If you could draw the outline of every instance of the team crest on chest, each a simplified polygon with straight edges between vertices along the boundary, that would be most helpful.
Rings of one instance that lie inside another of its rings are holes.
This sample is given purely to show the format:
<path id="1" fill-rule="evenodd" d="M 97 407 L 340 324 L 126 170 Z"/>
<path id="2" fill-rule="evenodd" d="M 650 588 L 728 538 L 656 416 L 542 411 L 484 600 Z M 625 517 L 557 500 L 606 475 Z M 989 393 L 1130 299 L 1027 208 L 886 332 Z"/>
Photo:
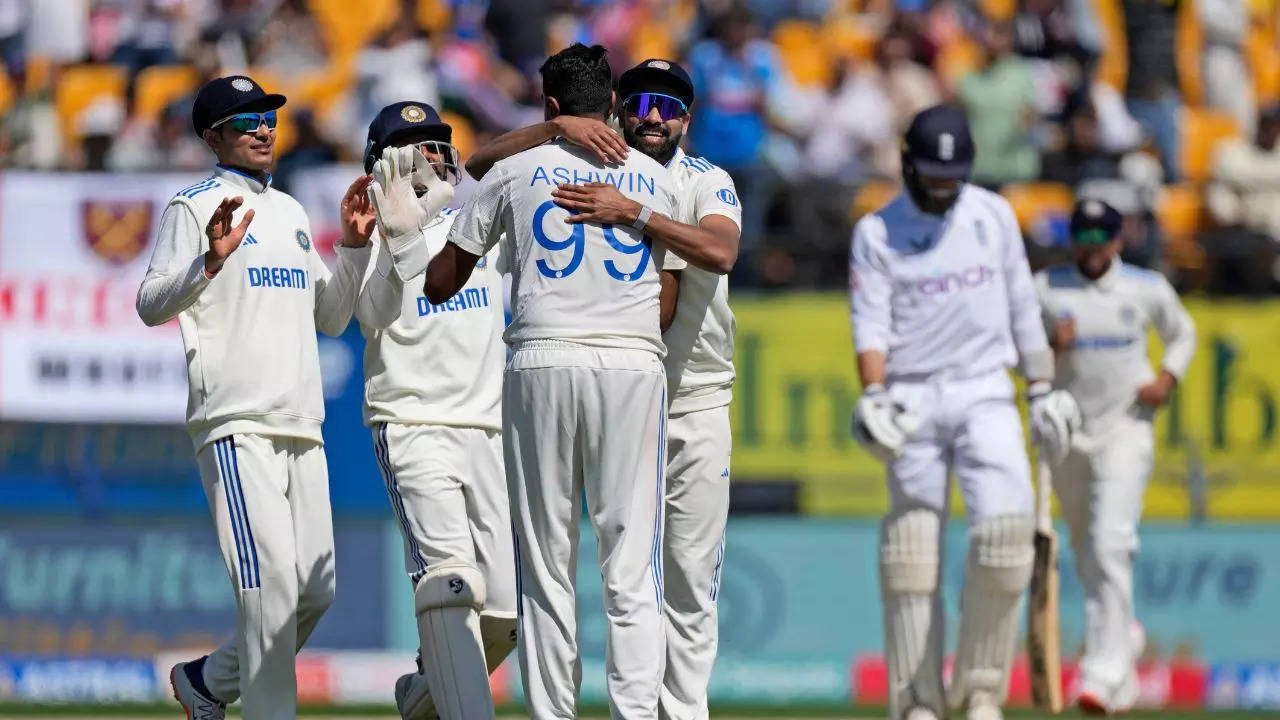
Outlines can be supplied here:
<path id="1" fill-rule="evenodd" d="M 295 232 L 295 238 L 298 244 L 304 252 L 309 252 L 311 247 L 311 242 L 306 232 L 299 228 Z"/>
<path id="2" fill-rule="evenodd" d="M 1121 321 L 1126 325 L 1133 325 L 1136 323 L 1138 314 L 1136 308 L 1129 305 L 1125 305 L 1120 308 L 1119 314 Z"/>

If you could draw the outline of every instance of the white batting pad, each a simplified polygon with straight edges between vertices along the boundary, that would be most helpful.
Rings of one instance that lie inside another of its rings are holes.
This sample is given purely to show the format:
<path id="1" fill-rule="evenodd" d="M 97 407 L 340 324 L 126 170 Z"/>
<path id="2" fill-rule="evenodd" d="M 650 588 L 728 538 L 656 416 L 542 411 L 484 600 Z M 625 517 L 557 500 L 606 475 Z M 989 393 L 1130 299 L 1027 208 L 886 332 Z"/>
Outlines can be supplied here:
<path id="1" fill-rule="evenodd" d="M 509 617 L 487 614 L 481 614 L 480 619 L 480 631 L 488 670 L 491 674 L 508 656 L 516 646 L 517 640 L 517 619 L 513 616 Z"/>
<path id="2" fill-rule="evenodd" d="M 940 718 L 945 710 L 942 682 L 942 644 L 944 636 L 943 616 L 938 588 L 942 517 L 937 511 L 924 508 L 893 512 L 882 522 L 879 552 L 882 596 L 884 605 L 885 652 L 889 675 L 889 708 L 891 720 L 899 720 L 914 707 L 927 708 Z"/>
<path id="3" fill-rule="evenodd" d="M 1008 676 L 1019 625 L 1019 609 L 1021 598 L 1029 583 L 1034 555 L 1033 540 L 1034 523 L 1032 515 L 1003 515 L 990 518 L 974 526 L 971 530 L 953 678 L 949 693 L 951 703 L 959 708 L 965 706 L 971 693 L 978 691 L 989 693 L 1002 703 L 1007 694 Z"/>
<path id="4" fill-rule="evenodd" d="M 494 710 L 480 630 L 479 613 L 485 600 L 486 588 L 483 576 L 477 567 L 461 560 L 452 559 L 433 564 L 417 585 L 415 599 L 424 670 L 436 710 L 443 720 L 494 719 Z"/>

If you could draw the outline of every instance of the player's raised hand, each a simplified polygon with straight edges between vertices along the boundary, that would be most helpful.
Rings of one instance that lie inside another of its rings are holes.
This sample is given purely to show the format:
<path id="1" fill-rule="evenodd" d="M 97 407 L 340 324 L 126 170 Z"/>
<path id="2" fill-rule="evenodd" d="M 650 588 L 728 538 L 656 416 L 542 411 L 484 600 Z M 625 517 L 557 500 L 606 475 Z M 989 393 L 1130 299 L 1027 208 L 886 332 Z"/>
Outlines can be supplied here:
<path id="1" fill-rule="evenodd" d="M 240 222 L 232 226 L 234 212 L 245 202 L 242 196 L 231 198 L 224 198 L 212 215 L 206 227 L 206 235 L 209 242 L 209 249 L 205 256 L 205 271 L 210 276 L 216 274 L 221 268 L 227 257 L 239 247 L 254 216 L 254 210 L 250 209 L 244 213 Z"/>
<path id="2" fill-rule="evenodd" d="M 614 185 L 607 183 L 592 182 L 581 185 L 562 184 L 552 191 L 552 198 L 556 204 L 575 213 L 566 218 L 565 222 L 571 224 L 587 222 L 610 224 L 630 225 L 635 222 L 642 208 L 641 204 L 623 195 Z"/>
<path id="3" fill-rule="evenodd" d="M 446 180 L 427 157 L 415 150 L 413 164 L 414 170 L 412 176 L 416 186 L 419 182 L 427 192 L 418 199 L 428 221 L 436 217 L 452 199 L 454 195 L 454 186 Z"/>
<path id="4" fill-rule="evenodd" d="M 373 164 L 373 180 L 367 187 L 368 196 L 377 216 L 377 222 L 385 239 L 399 238 L 415 232 L 426 222 L 425 211 L 419 203 L 406 169 L 396 158 L 385 155 Z"/>
<path id="5" fill-rule="evenodd" d="M 1050 334 L 1049 341 L 1052 348 L 1060 352 L 1070 350 L 1075 343 L 1076 335 L 1075 323 L 1073 318 L 1067 316 L 1056 319 L 1051 333 Z"/>
<path id="6" fill-rule="evenodd" d="M 375 226 L 376 214 L 367 194 L 367 189 L 372 180 L 371 175 L 362 175 L 349 186 L 342 200 L 340 215 L 342 234 L 342 245 L 348 247 L 363 247 L 368 243 Z"/>
<path id="7" fill-rule="evenodd" d="M 621 136 L 605 123 L 594 119 L 562 115 L 552 120 L 558 133 L 573 143 L 591 151 L 605 164 L 623 164 L 630 150 Z"/>

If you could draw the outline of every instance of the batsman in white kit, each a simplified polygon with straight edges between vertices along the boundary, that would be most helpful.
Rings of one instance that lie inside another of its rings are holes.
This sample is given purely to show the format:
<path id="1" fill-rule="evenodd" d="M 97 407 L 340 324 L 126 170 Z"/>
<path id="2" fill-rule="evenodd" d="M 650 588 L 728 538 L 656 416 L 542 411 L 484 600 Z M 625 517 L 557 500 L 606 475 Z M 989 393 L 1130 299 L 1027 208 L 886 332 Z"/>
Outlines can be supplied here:
<path id="1" fill-rule="evenodd" d="M 1124 264 L 1118 256 L 1122 243 L 1120 213 L 1099 199 L 1086 199 L 1077 204 L 1069 225 L 1075 262 L 1050 268 L 1036 275 L 1036 286 L 1058 366 L 1054 385 L 1068 391 L 1079 403 L 1083 424 L 1068 456 L 1052 466 L 1053 485 L 1070 532 L 1077 571 L 1085 592 L 1085 648 L 1080 664 L 1082 678 L 1077 704 L 1087 713 L 1108 715 L 1130 710 L 1137 699 L 1138 687 L 1135 664 L 1143 649 L 1133 601 L 1133 558 L 1138 549 L 1138 526 L 1154 454 L 1153 416 L 1188 369 L 1195 347 L 1194 324 L 1170 284 L 1160 273 Z M 1158 377 L 1152 370 L 1147 351 L 1147 330 L 1153 326 L 1165 347 Z"/>
<path id="2" fill-rule="evenodd" d="M 461 171 L 451 129 L 428 103 L 405 101 L 384 107 L 370 124 L 365 161 L 369 175 L 351 187 L 364 215 L 378 215 L 378 237 L 355 311 L 365 338 L 365 421 L 372 429 L 376 456 L 404 543 L 406 569 L 414 591 L 420 646 L 420 672 L 403 675 L 394 687 L 397 706 L 404 720 L 441 717 L 448 720 L 493 717 L 488 676 L 516 646 L 515 569 L 502 449 L 500 403 L 505 348 L 501 335 L 505 323 L 497 249 L 487 254 L 458 294 L 444 303 L 432 304 L 421 293 L 427 260 L 441 249 L 458 213 L 446 209 Z"/>
<path id="3" fill-rule="evenodd" d="M 961 707 L 970 720 L 999 720 L 1019 625 L 1018 605 L 1029 582 L 1033 556 L 1033 511 L 1029 464 L 1008 368 L 1016 363 L 1027 380 L 1033 441 L 1050 454 L 1061 455 L 1069 443 L 1075 407 L 1069 394 L 1050 388 L 1054 368 L 1017 222 L 1008 203 L 997 195 L 967 183 L 975 150 L 963 112 L 939 105 L 915 116 L 903 139 L 903 191 L 885 207 L 859 221 L 853 235 L 850 264 L 852 320 L 859 373 L 864 390 L 855 408 L 852 431 L 862 445 L 886 464 L 891 507 L 881 526 L 879 554 L 891 720 L 930 720 L 947 716 L 947 705 Z M 971 524 L 954 669 L 945 697 L 943 685 L 943 608 L 940 590 L 940 553 L 949 502 L 949 474 L 955 472 Z"/>
<path id="4" fill-rule="evenodd" d="M 232 640 L 206 657 L 176 665 L 169 674 L 174 694 L 189 718 L 224 718 L 226 705 L 240 698 L 246 718 L 288 720 L 296 716 L 295 656 L 334 596 L 334 552 L 327 469 L 320 430 L 324 415 L 316 330 L 337 336 L 346 328 L 369 256 L 368 237 L 344 237 L 333 274 L 317 254 L 304 210 L 293 198 L 270 187 L 277 110 L 286 98 L 266 93 L 248 77 L 234 76 L 212 80 L 199 91 L 193 109 L 193 127 L 219 158 L 212 177 L 178 192 L 164 212 L 150 266 L 138 292 L 137 309 L 145 324 L 158 325 L 177 318 L 186 351 L 190 388 L 187 422 L 196 447 L 199 470 L 238 605 L 239 627 Z"/>
<path id="5" fill-rule="evenodd" d="M 679 145 L 691 119 L 694 90 L 687 72 L 675 61 L 651 58 L 622 73 L 618 82 L 618 119 L 626 144 L 663 164 L 671 174 L 678 196 L 677 215 L 669 218 L 653 212 L 645 231 L 690 264 L 673 274 L 678 286 L 674 319 L 664 334 L 669 405 L 668 446 L 663 559 L 667 650 L 659 717 L 682 720 L 707 717 L 707 689 L 718 646 L 717 602 L 725 549 L 725 531 L 729 506 L 730 431 L 729 406 L 735 373 L 732 365 L 734 317 L 728 303 L 727 275 L 736 259 L 742 211 L 730 176 L 705 160 L 685 154 Z M 498 160 L 561 135 L 600 154 L 602 160 L 626 158 L 626 148 L 617 148 L 617 136 L 605 123 L 583 118 L 560 118 L 503 135 L 474 154 L 466 167 L 479 178 Z M 631 225 L 644 206 L 627 198 L 611 183 L 562 184 L 553 194 L 562 205 L 579 213 L 577 218 L 616 225 Z"/>
<path id="6" fill-rule="evenodd" d="M 512 353 L 505 373 L 502 407 L 505 460 L 516 545 L 520 666 L 529 712 L 534 719 L 575 717 L 581 669 L 576 640 L 575 583 L 581 498 L 585 489 L 587 513 L 596 535 L 607 622 L 607 688 L 613 718 L 655 718 L 663 661 L 661 533 L 666 407 L 660 311 L 660 272 L 667 254 L 662 244 L 644 237 L 645 222 L 653 213 L 673 214 L 676 200 L 667 170 L 647 156 L 632 153 L 620 166 L 607 167 L 588 151 L 559 139 L 500 161 L 486 174 L 450 231 L 447 244 L 430 262 L 424 287 L 428 300 L 437 304 L 455 295 L 480 259 L 502 240 L 512 271 L 512 320 L 504 335 Z M 611 75 L 604 47 L 577 44 L 549 58 L 541 68 L 546 116 L 565 114 L 604 119 L 612 104 Z M 551 194 L 559 183 L 609 181 L 647 209 L 631 228 L 571 221 Z"/>

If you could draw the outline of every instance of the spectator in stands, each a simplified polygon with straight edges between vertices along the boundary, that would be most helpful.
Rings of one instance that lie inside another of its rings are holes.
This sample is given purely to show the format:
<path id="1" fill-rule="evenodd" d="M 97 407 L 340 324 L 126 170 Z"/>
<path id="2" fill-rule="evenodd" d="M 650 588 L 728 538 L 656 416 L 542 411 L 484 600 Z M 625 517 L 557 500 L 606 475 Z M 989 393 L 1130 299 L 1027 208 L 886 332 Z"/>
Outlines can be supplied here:
<path id="1" fill-rule="evenodd" d="M 153 65 L 174 64 L 178 59 L 175 44 L 176 23 L 182 12 L 182 0 L 100 0 L 94 11 L 94 24 L 100 27 L 109 25 L 114 31 L 110 41 L 114 47 L 110 54 L 110 62 L 126 67 L 131 75 L 143 68 Z"/>
<path id="2" fill-rule="evenodd" d="M 28 77 L 29 86 L 18 97 L 0 122 L 0 133 L 5 151 L 4 166 L 40 170 L 52 170 L 60 168 L 63 161 L 63 151 L 59 120 L 53 101 L 53 92 L 58 74 L 55 68 L 41 83 Z"/>
<path id="3" fill-rule="evenodd" d="M 1119 178 L 1117 158 L 1102 147 L 1097 116 L 1091 103 L 1084 103 L 1070 112 L 1065 124 L 1066 140 L 1062 149 L 1048 154 L 1043 158 L 1041 178 L 1047 181 L 1061 183 L 1074 187 L 1084 180 L 1106 178 Z"/>
<path id="4" fill-rule="evenodd" d="M 1242 50 L 1250 27 L 1248 0 L 1196 0 L 1195 8 L 1203 30 L 1204 44 L 1201 56 L 1205 105 L 1228 113 L 1236 119 L 1239 128 L 1246 138 L 1253 138 L 1257 113 L 1254 98 L 1252 78 Z"/>
<path id="5" fill-rule="evenodd" d="M 317 127 L 314 113 L 310 110 L 302 110 L 294 115 L 296 139 L 292 147 L 278 160 L 273 179 L 273 187 L 277 187 L 285 192 L 290 192 L 291 184 L 295 173 L 300 170 L 336 163 L 339 159 L 336 146 L 325 139 Z"/>
<path id="6" fill-rule="evenodd" d="M 383 107 L 402 100 L 407 97 L 416 98 L 435 106 L 440 105 L 436 74 L 432 65 L 432 51 L 425 35 L 417 26 L 407 8 L 396 21 L 370 45 L 361 50 L 356 57 L 356 91 L 361 122 L 366 123 Z"/>
<path id="7" fill-rule="evenodd" d="M 919 111 L 940 103 L 942 98 L 936 77 L 927 67 L 916 61 L 914 54 L 915 43 L 910 35 L 902 29 L 891 28 L 876 45 L 875 58 L 879 85 L 890 101 L 893 125 L 896 133 L 900 134 L 905 131 L 910 121 Z M 890 151 L 895 159 L 888 174 L 891 178 L 898 175 L 897 160 L 899 149 L 895 146 Z"/>
<path id="8" fill-rule="evenodd" d="M 1013 38 L 1011 25 L 1007 22 L 993 22 L 984 32 L 985 60 L 982 67 L 962 78 L 957 88 L 959 99 L 969 117 L 976 149 L 973 176 L 975 183 L 996 188 L 1008 183 L 1036 179 L 1040 174 L 1040 158 L 1032 131 L 1037 120 L 1035 105 L 1036 96 L 1032 72 L 1025 59 L 1013 53 Z"/>
<path id="9" fill-rule="evenodd" d="M 281 77 L 294 77 L 322 71 L 328 64 L 328 51 L 324 37 L 317 22 L 307 6 L 306 0 L 284 0 L 273 12 L 263 31 L 257 35 L 253 48 L 254 66 L 264 68 Z"/>
<path id="10" fill-rule="evenodd" d="M 107 170 L 107 160 L 114 142 L 123 128 L 126 120 L 126 109 L 121 101 L 115 98 L 104 97 L 94 101 L 81 112 L 76 122 L 76 128 L 80 141 L 79 151 L 73 161 L 73 166 L 77 169 L 96 172 Z"/>
<path id="11" fill-rule="evenodd" d="M 761 169 L 759 161 L 765 147 L 769 130 L 768 106 L 771 99 L 783 86 L 783 69 L 772 45 L 755 37 L 755 28 L 751 16 L 742 7 L 734 7 L 714 22 L 711 37 L 696 44 L 689 52 L 689 67 L 699 101 L 690 132 L 690 142 L 694 151 L 725 170 L 732 176 L 743 204 L 743 221 L 740 258 L 734 277 L 753 272 L 753 255 L 763 230 L 764 218 L 772 191 L 772 182 Z"/>
<path id="12" fill-rule="evenodd" d="M 205 170 L 208 165 L 208 150 L 204 143 L 192 134 L 190 123 L 192 100 L 188 99 L 169 105 L 154 123 L 136 118 L 131 119 L 112 145 L 106 161 L 108 170 L 119 172 Z"/>
<path id="13" fill-rule="evenodd" d="M 1257 133 L 1253 142 L 1241 138 L 1224 141 L 1218 148 L 1214 162 L 1213 179 L 1208 195 L 1208 208 L 1215 223 L 1222 227 L 1258 234 L 1274 242 L 1280 242 L 1280 142 L 1280 105 L 1273 105 L 1262 111 L 1257 120 Z"/>
<path id="14" fill-rule="evenodd" d="M 0 60 L 11 77 L 20 75 L 23 71 L 26 60 L 26 34 L 30 19 L 28 0 L 0 0 Z"/>
<path id="15" fill-rule="evenodd" d="M 1128 56 L 1128 66 L 1125 95 L 1129 112 L 1143 127 L 1159 151 L 1166 179 L 1170 182 L 1179 182 L 1182 176 L 1179 153 L 1180 137 L 1178 115 L 1181 101 L 1176 59 L 1177 20 L 1180 4 L 1186 0 L 1122 0 Z"/>

